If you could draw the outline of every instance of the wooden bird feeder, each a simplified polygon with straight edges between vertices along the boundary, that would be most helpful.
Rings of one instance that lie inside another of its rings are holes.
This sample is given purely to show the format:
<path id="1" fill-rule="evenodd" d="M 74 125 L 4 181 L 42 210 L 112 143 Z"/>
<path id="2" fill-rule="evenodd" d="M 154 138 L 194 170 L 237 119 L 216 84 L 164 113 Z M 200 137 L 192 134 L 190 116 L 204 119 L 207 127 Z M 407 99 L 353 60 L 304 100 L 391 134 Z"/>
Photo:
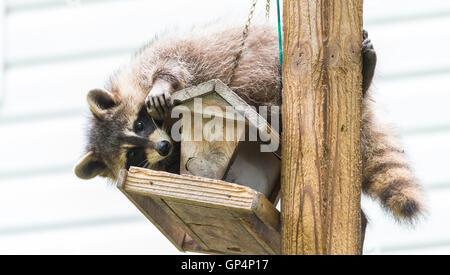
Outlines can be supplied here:
<path id="1" fill-rule="evenodd" d="M 173 94 L 174 111 L 183 111 L 182 121 L 186 118 L 180 132 L 180 175 L 134 167 L 122 171 L 119 177 L 117 186 L 127 197 L 180 251 L 220 254 L 280 254 L 280 213 L 274 206 L 279 199 L 281 163 L 278 152 L 261 152 L 261 147 L 269 143 L 279 145 L 279 135 L 257 111 L 251 107 L 224 84 L 218 80 L 211 80 L 200 85 L 182 90 Z M 258 138 L 251 134 L 258 133 Z M 200 138 L 196 137 L 199 132 Z"/>

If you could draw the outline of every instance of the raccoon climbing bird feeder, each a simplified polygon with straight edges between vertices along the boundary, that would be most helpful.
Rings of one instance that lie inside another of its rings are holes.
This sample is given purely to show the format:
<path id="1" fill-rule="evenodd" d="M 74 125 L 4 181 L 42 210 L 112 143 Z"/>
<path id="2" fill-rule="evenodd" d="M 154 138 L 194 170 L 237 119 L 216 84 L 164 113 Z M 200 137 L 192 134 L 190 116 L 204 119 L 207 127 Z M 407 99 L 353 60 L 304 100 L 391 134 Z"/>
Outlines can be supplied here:
<path id="1" fill-rule="evenodd" d="M 277 152 L 261 152 L 260 147 L 262 142 L 279 144 L 279 135 L 268 122 L 223 83 L 218 80 L 213 80 L 172 94 L 175 107 L 187 111 L 191 116 L 201 119 L 195 123 L 189 123 L 181 128 L 180 155 L 180 175 L 134 167 L 121 171 L 117 186 L 140 211 L 181 251 L 221 254 L 280 254 L 280 213 L 274 206 L 278 200 L 280 187 L 280 175 L 281 165 Z M 224 139 L 226 124 L 234 130 L 232 139 Z M 251 135 L 252 131 L 259 133 L 259 139 L 250 141 L 241 137 Z M 196 129 L 200 125 L 215 129 L 214 133 Z M 195 130 L 203 132 L 201 140 L 195 140 Z M 211 114 L 205 115 L 208 109 L 218 110 L 211 119 Z M 229 112 L 221 112 L 220 110 L 238 110 L 231 117 Z M 200 109 L 195 99 L 201 99 Z"/>

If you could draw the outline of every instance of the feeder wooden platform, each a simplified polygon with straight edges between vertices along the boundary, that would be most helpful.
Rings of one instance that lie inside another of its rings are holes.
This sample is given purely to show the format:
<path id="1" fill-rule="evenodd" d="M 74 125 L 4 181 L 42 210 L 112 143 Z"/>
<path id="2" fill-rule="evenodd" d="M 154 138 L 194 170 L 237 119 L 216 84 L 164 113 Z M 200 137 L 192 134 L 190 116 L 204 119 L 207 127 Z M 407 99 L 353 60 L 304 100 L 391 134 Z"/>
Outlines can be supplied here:
<path id="1" fill-rule="evenodd" d="M 218 180 L 186 175 L 182 176 L 159 171 L 131 167 L 129 171 L 123 170 L 118 183 L 118 187 L 128 198 L 180 251 L 221 254 L 280 254 L 280 228 L 279 213 L 272 204 L 260 193 L 247 187 Z"/>
<path id="2" fill-rule="evenodd" d="M 279 135 L 266 120 L 262 117 L 243 100 L 219 80 L 213 80 L 172 94 L 173 105 L 189 114 L 181 119 L 194 117 L 193 121 L 189 121 L 181 128 L 180 155 L 180 175 L 134 167 L 121 172 L 117 186 L 128 198 L 180 251 L 220 254 L 280 254 L 280 213 L 274 206 L 279 199 L 281 166 L 278 151 L 261 152 L 261 146 L 268 144 L 279 144 Z M 252 131 L 257 132 L 259 138 L 252 141 L 241 137 L 248 137 Z M 229 125 L 234 129 L 232 139 L 225 139 Z M 203 130 L 204 125 L 213 126 L 215 130 L 211 133 Z M 195 130 L 200 130 L 202 140 L 195 140 Z M 232 107 L 237 112 L 230 115 L 227 107 Z M 200 109 L 194 99 L 202 98 Z M 213 107 L 213 114 L 207 112 Z"/>

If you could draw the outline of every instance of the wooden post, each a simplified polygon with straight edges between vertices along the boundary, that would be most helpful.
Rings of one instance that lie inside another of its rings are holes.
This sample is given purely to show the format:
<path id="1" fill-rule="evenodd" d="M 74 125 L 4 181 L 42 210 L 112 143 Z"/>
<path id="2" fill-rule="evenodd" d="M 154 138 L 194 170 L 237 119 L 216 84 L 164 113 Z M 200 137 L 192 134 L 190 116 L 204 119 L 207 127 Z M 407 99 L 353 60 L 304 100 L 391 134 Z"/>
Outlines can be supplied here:
<path id="1" fill-rule="evenodd" d="M 282 237 L 282 254 L 359 254 L 361 250 L 360 244 L 361 228 L 360 206 L 361 186 L 360 131 L 361 113 L 361 67 L 362 19 L 363 0 L 334 1 L 328 0 L 285 0 L 283 4 L 284 40 L 282 122 L 283 120 L 282 145 L 282 199 L 281 203 Z"/>

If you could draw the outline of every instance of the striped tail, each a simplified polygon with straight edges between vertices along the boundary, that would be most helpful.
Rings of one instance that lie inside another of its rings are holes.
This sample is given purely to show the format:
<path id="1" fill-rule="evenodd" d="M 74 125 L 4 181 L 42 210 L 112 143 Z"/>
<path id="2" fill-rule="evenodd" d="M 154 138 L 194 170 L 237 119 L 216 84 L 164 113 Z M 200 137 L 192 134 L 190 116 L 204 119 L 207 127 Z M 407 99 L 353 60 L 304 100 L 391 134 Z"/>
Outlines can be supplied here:
<path id="1" fill-rule="evenodd" d="M 384 207 L 391 212 L 398 221 L 412 222 L 424 212 L 421 187 L 417 184 L 416 179 L 409 165 L 404 152 L 396 142 L 394 137 L 390 133 L 389 129 L 382 127 L 375 122 L 372 114 L 367 109 L 363 117 L 362 126 L 363 172 L 363 181 L 362 186 L 363 192 L 374 198 L 378 199 Z"/>

